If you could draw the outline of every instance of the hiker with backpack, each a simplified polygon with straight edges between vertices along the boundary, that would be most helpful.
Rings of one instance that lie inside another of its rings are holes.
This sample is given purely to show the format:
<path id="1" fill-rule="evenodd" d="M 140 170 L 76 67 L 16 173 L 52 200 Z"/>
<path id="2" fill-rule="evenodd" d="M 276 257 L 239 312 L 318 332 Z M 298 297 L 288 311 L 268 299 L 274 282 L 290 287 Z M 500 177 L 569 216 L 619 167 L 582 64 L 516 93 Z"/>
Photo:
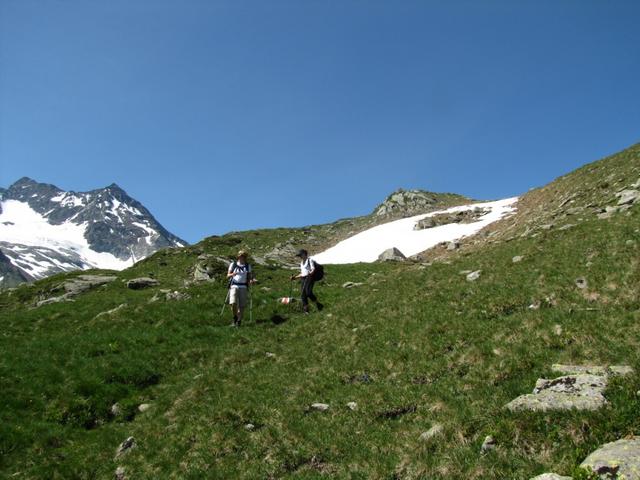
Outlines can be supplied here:
<path id="1" fill-rule="evenodd" d="M 253 277 L 251 267 L 247 261 L 248 255 L 246 251 L 242 250 L 238 252 L 237 260 L 231 263 L 229 267 L 227 277 L 229 280 L 229 303 L 232 307 L 233 315 L 233 327 L 239 327 L 242 321 L 244 312 L 249 300 L 249 287 L 257 281 Z"/>
<path id="2" fill-rule="evenodd" d="M 324 274 L 323 267 L 312 259 L 308 254 L 307 250 L 302 249 L 295 255 L 301 259 L 300 267 L 301 273 L 298 275 L 291 275 L 291 281 L 301 278 L 301 297 L 304 314 L 309 314 L 309 300 L 314 301 L 319 312 L 324 308 L 323 304 L 319 302 L 314 293 L 313 289 L 315 282 L 323 278 Z"/>

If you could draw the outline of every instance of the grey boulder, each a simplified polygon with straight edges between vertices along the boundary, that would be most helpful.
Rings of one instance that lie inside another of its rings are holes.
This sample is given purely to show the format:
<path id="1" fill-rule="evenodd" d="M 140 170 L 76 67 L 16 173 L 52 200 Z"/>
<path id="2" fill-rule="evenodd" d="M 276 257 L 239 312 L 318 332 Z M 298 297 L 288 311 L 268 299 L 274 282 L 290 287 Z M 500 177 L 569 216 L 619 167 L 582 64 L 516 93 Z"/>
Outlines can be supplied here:
<path id="1" fill-rule="evenodd" d="M 147 277 L 141 277 L 139 278 L 132 279 L 127 282 L 127 286 L 129 289 L 138 290 L 150 287 L 159 285 L 159 282 L 157 280 Z"/>
<path id="2" fill-rule="evenodd" d="M 378 260 L 381 261 L 406 261 L 406 256 L 398 249 L 394 247 L 386 250 L 379 255 Z"/>
<path id="3" fill-rule="evenodd" d="M 589 455 L 581 465 L 581 468 L 590 469 L 603 479 L 611 479 L 640 480 L 640 438 L 634 438 L 632 439 L 625 439 L 606 444 Z"/>

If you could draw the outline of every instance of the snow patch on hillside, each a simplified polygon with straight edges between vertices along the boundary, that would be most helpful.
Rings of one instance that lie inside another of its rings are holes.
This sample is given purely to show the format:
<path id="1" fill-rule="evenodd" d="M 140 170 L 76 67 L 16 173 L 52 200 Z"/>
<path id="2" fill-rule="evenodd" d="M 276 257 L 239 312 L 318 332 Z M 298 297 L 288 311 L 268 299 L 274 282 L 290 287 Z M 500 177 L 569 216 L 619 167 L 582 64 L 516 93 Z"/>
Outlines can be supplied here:
<path id="1" fill-rule="evenodd" d="M 474 234 L 490 224 L 515 211 L 515 204 L 519 198 L 515 197 L 497 201 L 472 204 L 460 206 L 394 221 L 374 227 L 351 237 L 339 243 L 333 247 L 313 257 L 317 261 L 324 264 L 370 263 L 376 261 L 381 253 L 389 248 L 396 247 L 407 257 L 417 254 L 435 246 L 440 243 L 454 241 Z M 478 221 L 466 224 L 458 223 L 449 224 L 421 230 L 413 230 L 416 223 L 425 218 L 445 213 L 451 213 L 473 209 L 476 208 L 490 209 L 490 212 L 482 216 Z"/>

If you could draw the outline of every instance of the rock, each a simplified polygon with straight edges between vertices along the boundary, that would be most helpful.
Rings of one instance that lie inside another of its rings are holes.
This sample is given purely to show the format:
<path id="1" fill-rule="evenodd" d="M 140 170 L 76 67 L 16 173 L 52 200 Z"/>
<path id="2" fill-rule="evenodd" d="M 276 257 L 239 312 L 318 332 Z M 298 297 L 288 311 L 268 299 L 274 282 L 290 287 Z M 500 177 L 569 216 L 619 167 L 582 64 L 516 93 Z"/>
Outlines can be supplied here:
<path id="1" fill-rule="evenodd" d="M 586 279 L 587 278 L 582 277 L 578 277 L 575 282 L 577 287 L 580 289 L 585 289 L 588 287 L 588 283 Z"/>
<path id="2" fill-rule="evenodd" d="M 457 241 L 452 241 L 447 244 L 447 250 L 450 251 L 456 250 L 460 248 L 460 243 Z"/>
<path id="3" fill-rule="evenodd" d="M 122 412 L 121 406 L 117 403 L 115 403 L 111 406 L 110 411 L 110 413 L 115 417 L 119 416 Z"/>
<path id="4" fill-rule="evenodd" d="M 357 403 L 355 402 L 348 402 L 346 407 L 353 411 L 357 410 Z"/>
<path id="5" fill-rule="evenodd" d="M 477 270 L 468 274 L 467 273 L 466 280 L 471 282 L 475 281 L 480 278 L 481 272 L 481 270 Z"/>
<path id="6" fill-rule="evenodd" d="M 422 433 L 419 438 L 422 441 L 428 441 L 440 435 L 441 435 L 444 430 L 443 426 L 440 424 L 435 424 L 427 431 Z"/>
<path id="7" fill-rule="evenodd" d="M 603 479 L 611 479 L 640 480 L 640 438 L 635 438 L 631 439 L 624 439 L 609 443 L 604 445 L 589 455 L 580 466 L 585 469 L 590 469 Z"/>
<path id="8" fill-rule="evenodd" d="M 558 336 L 562 335 L 563 331 L 563 329 L 561 325 L 557 324 L 555 325 L 554 326 L 554 333 Z"/>
<path id="9" fill-rule="evenodd" d="M 269 358 L 274 358 L 277 356 L 274 353 L 270 352 L 266 352 L 266 357 Z"/>
<path id="10" fill-rule="evenodd" d="M 540 226 L 540 229 L 545 230 L 551 230 L 554 226 L 554 224 L 545 224 Z"/>
<path id="11" fill-rule="evenodd" d="M 345 282 L 342 286 L 342 288 L 350 288 L 357 287 L 363 285 L 363 283 L 353 282 Z"/>
<path id="12" fill-rule="evenodd" d="M 96 315 L 94 318 L 99 318 L 103 316 L 111 315 L 121 310 L 127 306 L 127 304 L 122 304 L 120 305 L 107 311 L 102 312 Z"/>
<path id="13" fill-rule="evenodd" d="M 115 480 L 126 480 L 126 471 L 124 467 L 117 467 L 117 468 L 114 475 Z"/>
<path id="14" fill-rule="evenodd" d="M 330 408 L 328 404 L 322 403 L 314 403 L 310 405 L 311 409 L 319 411 L 326 411 Z"/>
<path id="15" fill-rule="evenodd" d="M 64 289 L 65 294 L 38 301 L 35 307 L 68 301 L 72 301 L 74 297 L 84 292 L 99 286 L 107 284 L 116 280 L 117 276 L 95 275 L 78 275 L 78 276 L 59 285 L 58 284 L 57 290 Z"/>
<path id="16" fill-rule="evenodd" d="M 405 261 L 406 259 L 405 255 L 401 251 L 394 247 L 389 249 L 388 249 L 381 253 L 378 258 L 378 261 Z"/>
<path id="17" fill-rule="evenodd" d="M 618 205 L 624 205 L 631 204 L 637 201 L 640 197 L 640 191 L 633 189 L 627 189 L 629 190 L 624 190 L 616 194 L 616 197 L 618 197 Z"/>
<path id="18" fill-rule="evenodd" d="M 521 262 L 524 258 L 523 256 L 517 255 L 519 256 L 514 256 L 512 259 L 512 263 L 517 263 Z"/>
<path id="19" fill-rule="evenodd" d="M 497 444 L 496 440 L 490 435 L 486 437 L 485 438 L 481 447 L 481 453 L 484 454 L 488 453 L 490 451 L 495 449 L 497 445 Z"/>
<path id="20" fill-rule="evenodd" d="M 576 227 L 576 225 L 575 224 L 571 224 L 569 223 L 564 225 L 557 230 L 562 231 L 563 231 Z"/>
<path id="21" fill-rule="evenodd" d="M 250 432 L 255 430 L 255 425 L 250 423 L 247 423 L 244 427 L 246 431 L 248 431 Z"/>
<path id="22" fill-rule="evenodd" d="M 421 230 L 445 225 L 462 223 L 466 224 L 475 222 L 485 215 L 491 212 L 491 210 L 478 207 L 472 209 L 458 210 L 459 211 L 430 215 L 420 220 L 414 225 L 414 230 Z"/>
<path id="23" fill-rule="evenodd" d="M 189 294 L 183 292 L 175 291 L 170 291 L 165 294 L 165 297 L 167 301 L 176 301 L 187 300 L 191 298 Z"/>
<path id="24" fill-rule="evenodd" d="M 611 376 L 625 376 L 633 374 L 634 371 L 632 367 L 624 365 L 605 366 L 589 365 L 573 365 L 553 364 L 551 368 L 554 371 L 566 375 L 574 375 L 585 374 Z"/>
<path id="25" fill-rule="evenodd" d="M 546 473 L 539 475 L 529 480 L 572 480 L 572 477 L 562 476 L 559 475 L 554 473 Z"/>
<path id="26" fill-rule="evenodd" d="M 145 403 L 138 405 L 138 411 L 141 413 L 143 413 L 147 411 L 151 408 L 151 404 Z"/>
<path id="27" fill-rule="evenodd" d="M 128 437 L 126 440 L 121 443 L 116 452 L 116 458 L 118 458 L 123 455 L 125 454 L 132 449 L 136 447 L 136 443 L 134 437 Z"/>
<path id="28" fill-rule="evenodd" d="M 524 410 L 535 411 L 564 410 L 576 409 L 581 410 L 596 410 L 605 405 L 607 401 L 603 394 L 607 384 L 607 376 L 584 374 L 568 375 L 551 380 L 543 379 L 538 380 L 532 394 L 522 395 L 507 404 L 506 408 L 512 411 L 520 411 Z"/>
<path id="29" fill-rule="evenodd" d="M 376 216 L 401 215 L 409 216 L 413 214 L 423 213 L 427 210 L 432 209 L 438 200 L 431 194 L 417 190 L 398 190 L 390 195 L 382 204 L 378 206 L 374 212 Z"/>
<path id="30" fill-rule="evenodd" d="M 146 288 L 159 285 L 159 283 L 157 280 L 147 277 L 142 277 L 140 278 L 132 279 L 127 282 L 127 287 L 130 289 L 137 290 Z"/>

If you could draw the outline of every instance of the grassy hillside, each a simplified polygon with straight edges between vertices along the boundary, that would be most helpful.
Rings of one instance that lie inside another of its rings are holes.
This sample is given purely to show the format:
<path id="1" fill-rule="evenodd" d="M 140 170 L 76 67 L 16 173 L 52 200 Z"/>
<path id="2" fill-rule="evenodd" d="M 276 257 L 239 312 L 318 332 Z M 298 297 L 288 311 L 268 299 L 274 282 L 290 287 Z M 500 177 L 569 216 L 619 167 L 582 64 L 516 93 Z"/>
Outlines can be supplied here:
<path id="1" fill-rule="evenodd" d="M 640 149 L 636 147 L 586 167 L 524 197 L 521 212 L 484 241 L 433 264 L 414 263 L 331 266 L 317 292 L 328 308 L 305 317 L 276 304 L 277 297 L 288 295 L 290 271 L 277 266 L 257 265 L 260 285 L 254 289 L 254 321 L 237 330 L 229 328 L 230 316 L 218 317 L 225 291 L 223 282 L 184 285 L 200 254 L 228 255 L 243 245 L 255 251 L 281 243 L 302 244 L 315 229 L 255 231 L 211 238 L 189 249 L 163 251 L 121 273 L 115 282 L 76 297 L 75 301 L 32 308 L 37 300 L 50 296 L 56 285 L 77 274 L 56 277 L 0 295 L 0 478 L 113 478 L 117 466 L 125 467 L 127 478 L 225 478 L 526 479 L 549 470 L 570 475 L 587 454 L 602 443 L 640 432 L 640 376 L 616 380 L 607 391 L 609 406 L 597 412 L 510 413 L 502 407 L 519 394 L 530 392 L 537 378 L 550 374 L 551 363 L 629 364 L 639 371 L 640 305 L 640 206 L 600 219 L 595 210 L 614 203 L 616 191 L 639 179 Z M 533 211 L 548 217 L 570 195 L 588 186 L 589 197 L 572 199 L 585 208 L 571 228 L 561 229 L 569 216 L 566 212 L 555 217 L 553 228 L 532 227 Z M 123 281 L 143 275 L 158 278 L 160 286 L 138 291 L 128 290 Z M 137 447 L 115 460 L 117 446 L 131 435 Z M 479 447 L 487 434 L 497 439 L 497 449 L 483 455 Z M 439 423 L 443 432 L 430 440 L 421 440 L 421 434 Z M 188 294 L 185 300 L 166 300 L 162 288 Z M 463 271 L 482 270 L 479 280 L 468 282 Z M 314 401 L 330 404 L 324 413 L 308 408 Z M 587 288 L 576 287 L 578 277 L 586 278 Z M 341 287 L 347 281 L 363 284 L 352 288 Z M 621 176 L 608 181 L 602 172 Z M 142 413 L 137 409 L 141 403 L 151 407 Z M 356 410 L 348 409 L 347 402 L 357 402 Z"/>

